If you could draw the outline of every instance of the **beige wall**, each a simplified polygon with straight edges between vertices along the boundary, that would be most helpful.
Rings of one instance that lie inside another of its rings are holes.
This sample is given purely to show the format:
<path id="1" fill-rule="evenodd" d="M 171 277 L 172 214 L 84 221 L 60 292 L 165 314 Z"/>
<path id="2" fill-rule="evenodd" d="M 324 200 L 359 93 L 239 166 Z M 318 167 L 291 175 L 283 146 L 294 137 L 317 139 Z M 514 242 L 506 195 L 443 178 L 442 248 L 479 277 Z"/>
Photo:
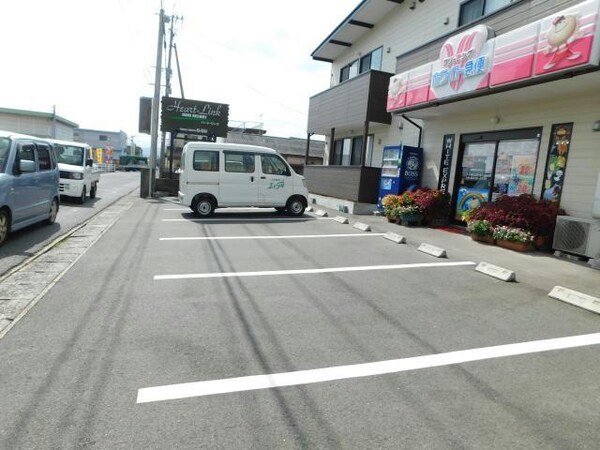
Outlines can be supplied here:
<path id="1" fill-rule="evenodd" d="M 454 30 L 458 22 L 459 7 L 462 0 L 429 0 L 423 3 L 417 2 L 415 10 L 409 10 L 410 1 L 406 1 L 396 7 L 394 12 L 381 21 L 362 39 L 351 47 L 332 64 L 333 85 L 338 84 L 340 68 L 359 58 L 359 53 L 363 55 L 383 46 L 382 72 L 396 73 L 396 57 L 414 48 Z M 449 23 L 444 25 L 445 18 L 449 17 Z M 386 53 L 389 46 L 391 53 Z"/>
<path id="2" fill-rule="evenodd" d="M 53 124 L 51 118 L 3 113 L 0 113 L 0 129 L 43 138 L 53 138 Z M 73 127 L 68 126 L 56 120 L 55 127 L 55 138 L 62 140 L 73 140 Z"/>
<path id="3" fill-rule="evenodd" d="M 473 106 L 481 103 L 481 98 L 477 102 L 469 101 L 458 102 L 455 107 L 461 110 L 450 111 L 439 117 L 426 119 L 424 123 L 424 146 L 426 163 L 423 178 L 424 186 L 437 187 L 443 135 L 455 133 L 456 137 L 451 174 L 451 185 L 453 189 L 458 157 L 458 148 L 461 134 L 535 127 L 543 127 L 533 195 L 539 197 L 541 192 L 552 124 L 570 122 L 574 124 L 561 201 L 561 205 L 569 215 L 590 219 L 594 197 L 594 192 L 600 169 L 600 132 L 592 132 L 592 125 L 596 120 L 600 120 L 600 90 L 593 88 L 567 97 L 555 94 L 536 101 L 513 102 L 502 107 L 501 94 L 485 97 L 490 105 L 487 109 Z M 490 117 L 498 116 L 501 121 L 496 125 L 490 123 Z M 600 83 L 600 72 L 595 72 L 585 77 L 595 77 Z M 577 83 L 577 76 L 568 82 Z M 550 83 L 548 92 L 552 92 L 551 86 L 556 83 Z M 553 92 L 561 92 L 558 88 Z M 464 112 L 472 108 L 469 113 Z"/>

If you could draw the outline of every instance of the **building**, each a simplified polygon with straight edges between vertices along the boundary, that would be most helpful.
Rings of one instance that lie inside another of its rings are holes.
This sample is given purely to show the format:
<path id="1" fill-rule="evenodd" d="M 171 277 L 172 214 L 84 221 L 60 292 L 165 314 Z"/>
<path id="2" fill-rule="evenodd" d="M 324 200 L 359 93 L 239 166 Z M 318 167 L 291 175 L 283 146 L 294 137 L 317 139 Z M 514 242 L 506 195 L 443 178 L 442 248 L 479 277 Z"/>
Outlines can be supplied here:
<path id="1" fill-rule="evenodd" d="M 121 131 L 116 132 L 112 131 L 77 128 L 74 132 L 74 140 L 80 142 L 84 142 L 91 146 L 95 151 L 94 155 L 97 163 L 107 163 L 118 162 L 121 155 L 127 154 L 128 148 L 128 136 L 125 132 Z"/>
<path id="2" fill-rule="evenodd" d="M 41 138 L 51 138 L 74 141 L 74 131 L 79 125 L 50 112 L 41 112 L 4 108 L 0 108 L 0 129 L 29 135 Z"/>
<path id="3" fill-rule="evenodd" d="M 600 170 L 600 20 L 600 0 L 443 0 L 366 0 L 361 2 L 312 53 L 313 59 L 331 64 L 331 88 L 310 98 L 307 132 L 326 136 L 325 167 L 310 167 L 305 173 L 311 192 L 362 202 L 375 202 L 384 146 L 402 144 L 423 147 L 422 186 L 445 189 L 452 194 L 452 220 L 460 221 L 460 212 L 474 204 L 492 200 L 502 194 L 515 195 L 526 193 L 557 202 L 569 215 L 592 222 L 600 217 L 600 194 L 596 193 Z"/>
<path id="4" fill-rule="evenodd" d="M 293 137 L 287 138 L 268 136 L 265 134 L 248 133 L 236 131 L 229 131 L 227 137 L 224 141 L 230 143 L 244 144 L 262 146 L 274 149 L 280 153 L 294 169 L 298 173 L 303 173 L 304 165 L 323 165 L 325 142 L 313 140 L 309 141 L 310 143 L 308 158 L 306 158 L 307 140 Z"/>

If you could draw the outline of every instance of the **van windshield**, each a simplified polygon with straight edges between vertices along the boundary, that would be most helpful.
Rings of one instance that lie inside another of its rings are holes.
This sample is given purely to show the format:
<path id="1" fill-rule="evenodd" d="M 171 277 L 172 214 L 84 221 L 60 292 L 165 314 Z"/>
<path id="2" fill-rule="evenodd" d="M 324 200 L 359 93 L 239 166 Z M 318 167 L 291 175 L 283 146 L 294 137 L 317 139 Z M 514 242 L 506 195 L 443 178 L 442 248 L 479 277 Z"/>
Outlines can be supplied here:
<path id="1" fill-rule="evenodd" d="M 0 138 L 0 173 L 4 173 L 6 164 L 8 158 L 11 140 L 7 138 Z"/>
<path id="2" fill-rule="evenodd" d="M 54 147 L 57 158 L 58 163 L 68 164 L 72 165 L 83 166 L 84 148 L 82 147 L 68 145 L 56 144 Z"/>

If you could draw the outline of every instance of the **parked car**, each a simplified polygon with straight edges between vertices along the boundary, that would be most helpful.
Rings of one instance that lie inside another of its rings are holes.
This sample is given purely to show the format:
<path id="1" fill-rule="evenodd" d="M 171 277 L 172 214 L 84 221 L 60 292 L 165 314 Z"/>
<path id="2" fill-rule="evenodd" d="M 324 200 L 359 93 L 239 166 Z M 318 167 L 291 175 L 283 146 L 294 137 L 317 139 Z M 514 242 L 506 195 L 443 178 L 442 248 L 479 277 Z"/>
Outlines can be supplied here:
<path id="1" fill-rule="evenodd" d="M 49 142 L 45 140 L 33 137 L 0 130 L 0 246 L 5 242 L 10 232 L 18 230 L 37 222 L 44 221 L 50 224 L 54 223 L 59 209 L 59 170 L 55 155 Z"/>
<path id="2" fill-rule="evenodd" d="M 216 208 L 227 207 L 271 207 L 294 216 L 302 216 L 308 201 L 308 193 L 303 176 L 296 174 L 282 156 L 273 149 L 249 145 L 203 142 L 193 142 L 185 145 L 181 157 L 181 171 L 179 181 L 179 199 L 182 204 L 190 207 L 195 214 L 202 217 L 211 216 Z"/>
<path id="3" fill-rule="evenodd" d="M 95 198 L 96 196 L 101 171 L 94 163 L 91 152 L 90 146 L 81 142 L 75 142 L 55 140 L 48 140 L 53 146 L 56 156 L 58 164 L 60 176 L 60 182 L 59 187 L 60 195 L 76 198 L 82 205 L 86 200 L 88 193 L 90 198 Z"/>

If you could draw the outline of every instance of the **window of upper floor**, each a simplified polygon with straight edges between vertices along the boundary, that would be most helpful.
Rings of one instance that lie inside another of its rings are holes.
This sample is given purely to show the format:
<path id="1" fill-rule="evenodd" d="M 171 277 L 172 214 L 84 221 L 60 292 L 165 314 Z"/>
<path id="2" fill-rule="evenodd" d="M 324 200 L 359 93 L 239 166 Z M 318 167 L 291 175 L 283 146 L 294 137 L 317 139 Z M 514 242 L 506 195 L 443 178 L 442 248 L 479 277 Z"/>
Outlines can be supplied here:
<path id="1" fill-rule="evenodd" d="M 482 17 L 492 13 L 511 4 L 516 2 L 518 0 L 467 0 L 460 5 L 459 26 L 465 25 L 475 21 Z"/>
<path id="2" fill-rule="evenodd" d="M 340 69 L 340 83 L 370 70 L 381 70 L 382 61 L 383 47 L 379 47 L 379 48 L 353 61 Z"/>

